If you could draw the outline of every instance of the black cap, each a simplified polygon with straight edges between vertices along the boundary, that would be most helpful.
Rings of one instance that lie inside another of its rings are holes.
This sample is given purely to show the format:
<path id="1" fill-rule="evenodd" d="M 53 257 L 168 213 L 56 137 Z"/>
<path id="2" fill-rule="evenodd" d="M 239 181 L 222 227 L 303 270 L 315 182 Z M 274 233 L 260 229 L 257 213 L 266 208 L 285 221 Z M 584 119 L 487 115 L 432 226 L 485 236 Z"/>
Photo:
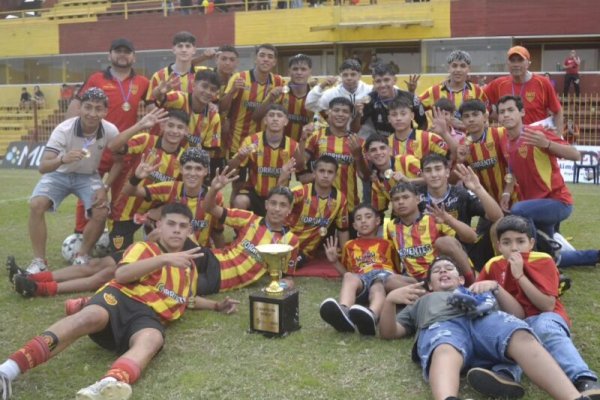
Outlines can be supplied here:
<path id="1" fill-rule="evenodd" d="M 114 50 L 120 47 L 124 47 L 132 51 L 134 53 L 135 49 L 132 42 L 127 39 L 123 38 L 121 38 L 114 40 L 111 44 L 110 51 Z"/>

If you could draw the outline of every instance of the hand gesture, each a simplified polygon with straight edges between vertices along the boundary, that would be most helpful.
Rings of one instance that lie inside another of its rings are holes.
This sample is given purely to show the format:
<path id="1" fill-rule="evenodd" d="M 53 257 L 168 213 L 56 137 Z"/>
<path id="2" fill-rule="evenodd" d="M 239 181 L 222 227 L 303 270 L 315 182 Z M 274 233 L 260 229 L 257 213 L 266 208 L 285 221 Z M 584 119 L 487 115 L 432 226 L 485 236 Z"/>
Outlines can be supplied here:
<path id="1" fill-rule="evenodd" d="M 354 133 L 352 133 L 348 135 L 348 141 L 351 152 L 355 159 L 355 160 L 360 158 L 362 154 L 362 148 L 358 135 Z"/>
<path id="2" fill-rule="evenodd" d="M 482 281 L 479 281 L 472 284 L 468 289 L 474 293 L 479 294 L 486 292 L 490 292 L 498 287 L 498 282 L 494 280 L 486 280 Z"/>
<path id="3" fill-rule="evenodd" d="M 283 92 L 283 87 L 281 86 L 276 86 L 271 88 L 268 95 L 271 101 L 273 101 L 280 97 Z"/>
<path id="4" fill-rule="evenodd" d="M 301 142 L 305 142 L 308 138 L 315 130 L 315 124 L 311 122 L 303 126 L 300 139 Z"/>
<path id="5" fill-rule="evenodd" d="M 158 170 L 161 164 L 161 159 L 155 160 L 151 160 L 154 158 L 150 152 L 146 154 L 142 154 L 140 162 L 136 168 L 135 172 L 135 176 L 140 179 L 144 179 L 148 177 L 154 171 Z M 155 161 L 153 164 L 150 162 Z"/>
<path id="6" fill-rule="evenodd" d="M 523 130 L 522 138 L 524 144 L 531 145 L 542 148 L 547 148 L 551 141 L 541 132 L 530 128 L 525 126 Z"/>
<path id="7" fill-rule="evenodd" d="M 318 85 L 320 85 L 322 89 L 333 86 L 337 83 L 338 79 L 338 77 L 336 76 L 330 76 L 326 78 Z"/>
<path id="8" fill-rule="evenodd" d="M 509 195 L 505 195 L 503 194 L 500 200 L 500 202 L 499 204 L 501 208 L 504 212 L 509 213 L 510 211 L 510 206 L 511 196 Z"/>
<path id="9" fill-rule="evenodd" d="M 404 81 L 409 92 L 414 93 L 416 90 L 420 76 L 419 74 L 415 74 L 413 75 L 409 75 L 409 77 L 408 81 Z"/>
<path id="10" fill-rule="evenodd" d="M 508 259 L 509 265 L 510 265 L 511 273 L 516 280 L 523 276 L 524 272 L 524 261 L 521 253 L 515 251 L 511 253 Z"/>
<path id="11" fill-rule="evenodd" d="M 238 311 L 238 305 L 241 303 L 237 300 L 231 299 L 231 298 L 227 296 L 227 297 L 216 304 L 215 311 L 229 315 Z"/>
<path id="12" fill-rule="evenodd" d="M 158 100 L 162 100 L 168 92 L 170 92 L 181 86 L 181 81 L 179 75 L 173 74 L 165 81 L 161 81 L 158 85 L 153 91 L 153 97 Z"/>
<path id="13" fill-rule="evenodd" d="M 432 110 L 432 115 L 433 117 L 432 122 L 432 126 L 430 131 L 438 134 L 442 134 L 446 133 L 448 128 L 446 118 L 442 110 L 435 106 Z"/>
<path id="14" fill-rule="evenodd" d="M 230 183 L 238 179 L 240 175 L 237 175 L 237 170 L 235 169 L 229 170 L 229 166 L 225 166 L 221 172 L 218 167 L 216 170 L 215 176 L 211 183 L 211 188 L 217 191 L 221 190 Z"/>
<path id="15" fill-rule="evenodd" d="M 468 167 L 463 164 L 456 164 L 454 171 L 455 173 L 463 183 L 466 188 L 474 192 L 476 190 L 481 187 L 480 181 L 478 177 L 472 169 L 471 167 Z"/>
<path id="16" fill-rule="evenodd" d="M 338 259 L 338 239 L 336 235 L 326 237 L 324 245 L 325 253 L 326 257 L 329 262 L 334 263 L 339 260 Z"/>
<path id="17" fill-rule="evenodd" d="M 364 111 L 365 103 L 358 101 L 360 102 L 355 103 L 354 108 L 355 112 L 355 116 L 362 117 L 364 113 Z"/>
<path id="18" fill-rule="evenodd" d="M 156 124 L 164 122 L 168 120 L 168 111 L 164 109 L 160 108 L 155 108 L 147 113 L 138 123 L 141 130 L 148 130 L 152 128 Z"/>
<path id="19" fill-rule="evenodd" d="M 280 173 L 280 179 L 290 179 L 293 172 L 294 174 L 296 170 L 296 159 L 292 157 L 292 158 L 282 166 Z"/>
<path id="20" fill-rule="evenodd" d="M 396 182 L 403 182 L 407 181 L 407 177 L 400 171 L 393 171 L 392 177 L 391 179 Z"/>
<path id="21" fill-rule="evenodd" d="M 203 52 L 202 54 L 203 58 L 208 59 L 214 58 L 217 54 L 217 50 L 214 48 L 206 48 Z"/>
<path id="22" fill-rule="evenodd" d="M 257 150 L 256 146 L 258 145 L 254 144 L 255 143 L 250 143 L 248 144 L 240 147 L 237 153 L 234 157 L 236 157 L 240 160 L 244 160 Z"/>
<path id="23" fill-rule="evenodd" d="M 458 144 L 457 149 L 457 157 L 456 162 L 461 164 L 465 162 L 469 154 L 470 148 L 470 146 L 464 143 L 462 144 Z"/>
<path id="24" fill-rule="evenodd" d="M 438 205 L 434 204 L 428 204 L 427 206 L 427 210 L 429 214 L 433 216 L 437 222 L 441 223 L 445 223 L 449 220 L 450 216 L 445 210 L 443 204 Z"/>
<path id="25" fill-rule="evenodd" d="M 389 293 L 386 298 L 390 301 L 395 304 L 402 304 L 409 305 L 413 304 L 422 296 L 428 292 L 423 288 L 425 282 L 418 282 L 394 290 Z"/>
<path id="26" fill-rule="evenodd" d="M 234 81 L 233 88 L 235 90 L 244 90 L 246 85 L 246 83 L 244 79 L 240 77 L 239 77 Z"/>
<path id="27" fill-rule="evenodd" d="M 179 268 L 195 268 L 194 259 L 205 256 L 201 247 L 197 247 L 189 250 L 173 253 L 166 253 L 162 255 L 165 256 L 165 260 L 167 264 Z"/>

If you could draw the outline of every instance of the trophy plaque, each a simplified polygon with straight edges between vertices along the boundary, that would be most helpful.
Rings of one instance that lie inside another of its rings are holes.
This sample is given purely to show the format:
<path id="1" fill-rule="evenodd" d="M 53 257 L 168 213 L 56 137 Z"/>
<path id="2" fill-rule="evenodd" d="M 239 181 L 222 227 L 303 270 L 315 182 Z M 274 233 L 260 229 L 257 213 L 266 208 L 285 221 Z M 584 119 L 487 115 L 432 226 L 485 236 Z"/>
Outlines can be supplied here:
<path id="1" fill-rule="evenodd" d="M 283 336 L 300 328 L 299 321 L 299 294 L 297 289 L 288 289 L 281 286 L 279 281 L 283 273 L 287 272 L 291 254 L 293 247 L 286 244 L 265 244 L 256 246 L 257 251 L 261 254 L 271 280 L 270 284 L 265 288 L 250 295 L 249 299 L 250 311 L 250 332 L 257 332 L 269 336 Z"/>

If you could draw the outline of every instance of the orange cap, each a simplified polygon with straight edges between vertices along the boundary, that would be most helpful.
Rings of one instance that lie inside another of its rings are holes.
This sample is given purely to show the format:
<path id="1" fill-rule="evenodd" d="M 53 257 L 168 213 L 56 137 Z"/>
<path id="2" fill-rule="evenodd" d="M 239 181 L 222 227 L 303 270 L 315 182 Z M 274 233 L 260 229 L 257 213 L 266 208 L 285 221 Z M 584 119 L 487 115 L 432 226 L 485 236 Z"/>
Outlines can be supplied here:
<path id="1" fill-rule="evenodd" d="M 524 47 L 520 46 L 514 46 L 508 50 L 507 56 L 509 59 L 511 55 L 516 54 L 522 57 L 523 59 L 530 60 L 530 54 L 528 50 Z"/>

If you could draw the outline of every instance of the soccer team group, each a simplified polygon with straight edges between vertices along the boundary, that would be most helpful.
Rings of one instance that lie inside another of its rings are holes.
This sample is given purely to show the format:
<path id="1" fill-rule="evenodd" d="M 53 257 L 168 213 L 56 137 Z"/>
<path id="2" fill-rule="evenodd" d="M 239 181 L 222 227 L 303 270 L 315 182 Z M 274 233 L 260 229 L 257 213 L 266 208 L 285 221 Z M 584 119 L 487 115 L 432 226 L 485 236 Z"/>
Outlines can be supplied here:
<path id="1" fill-rule="evenodd" d="M 165 326 L 180 317 L 187 308 L 233 313 L 239 308 L 235 299 L 211 300 L 206 295 L 242 288 L 259 280 L 266 272 L 257 244 L 284 243 L 293 246 L 290 268 L 279 284 L 289 288 L 318 257 L 325 258 L 343 278 L 339 299 L 328 298 L 319 306 L 322 319 L 337 330 L 390 339 L 417 334 L 413 357 L 420 363 L 435 399 L 457 399 L 461 370 L 474 390 L 491 397 L 520 398 L 526 393 L 519 382 L 523 372 L 554 399 L 600 399 L 600 384 L 571 341 L 568 316 L 559 298 L 560 275 L 557 266 L 596 265 L 598 250 L 552 251 L 553 238 L 573 208 L 573 199 L 561 176 L 557 158 L 579 160 L 580 153 L 562 138 L 563 112 L 550 81 L 529 71 L 530 53 L 521 46 L 512 47 L 507 54 L 508 76 L 496 79 L 483 88 L 468 80 L 471 55 L 458 49 L 448 54 L 448 79 L 416 96 L 418 76 L 409 77 L 406 91 L 398 88 L 394 71 L 383 63 L 372 67 L 372 86 L 361 81 L 362 66 L 356 58 L 343 61 L 338 75 L 315 82 L 311 77 L 312 59 L 301 53 L 289 59 L 289 81 L 272 72 L 277 63 L 277 49 L 268 43 L 256 47 L 254 69 L 237 72 L 238 52 L 231 45 L 197 55 L 194 35 L 182 31 L 173 37 L 174 62 L 148 79 L 134 72 L 135 48 L 126 38 L 113 41 L 108 53 L 109 67 L 90 76 L 69 106 L 67 118 L 52 133 L 40 163 L 41 178 L 31 196 L 29 228 L 34 257 L 28 268 L 20 268 L 12 256 L 7 260 L 8 275 L 17 292 L 26 297 L 97 290 L 96 295 L 66 301 L 67 316 L 48 328 L 0 363 L 1 398 L 11 397 L 11 382 L 30 369 L 45 362 L 83 335 L 120 355 L 103 378 L 78 392 L 77 399 L 129 399 L 132 385 L 164 344 Z M 73 266 L 51 270 L 47 269 L 45 212 L 56 209 L 69 193 L 78 196 L 77 229 L 84 237 Z M 92 259 L 91 251 L 108 221 L 111 255 Z M 233 242 L 225 243 L 224 225 L 234 229 Z M 145 241 L 133 242 L 138 228 L 143 228 Z M 213 58 L 216 69 L 200 65 Z M 231 195 L 226 200 L 222 190 L 229 186 Z"/>

